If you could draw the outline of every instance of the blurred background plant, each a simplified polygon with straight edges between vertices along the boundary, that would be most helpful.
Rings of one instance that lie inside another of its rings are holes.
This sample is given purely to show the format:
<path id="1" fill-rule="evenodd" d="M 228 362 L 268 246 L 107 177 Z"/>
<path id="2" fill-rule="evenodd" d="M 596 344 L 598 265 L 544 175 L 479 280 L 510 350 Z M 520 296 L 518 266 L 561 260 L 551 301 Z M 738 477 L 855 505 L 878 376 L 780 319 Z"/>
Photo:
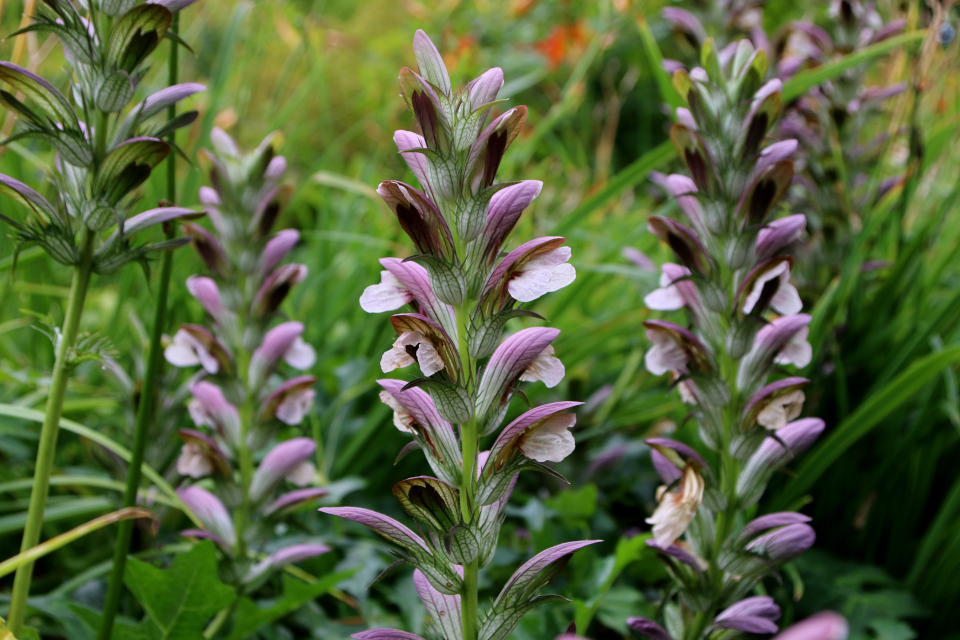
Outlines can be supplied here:
<path id="1" fill-rule="evenodd" d="M 379 489 L 418 472 L 411 458 L 393 466 L 393 454 L 406 443 L 378 398 L 376 361 L 394 339 L 381 319 L 363 312 L 357 301 L 365 286 L 378 280 L 378 256 L 399 253 L 406 240 L 373 189 L 382 179 L 409 175 L 391 140 L 393 130 L 410 126 L 396 86 L 396 69 L 409 63 L 409 38 L 418 27 L 430 32 L 457 77 L 474 77 L 492 65 L 504 68 L 506 105 L 527 104 L 531 115 L 500 172 L 543 181 L 546 187 L 518 224 L 517 237 L 565 235 L 575 257 L 577 282 L 532 306 L 563 331 L 555 344 L 568 373 L 558 390 L 530 389 L 532 405 L 554 396 L 588 402 L 578 415 L 577 451 L 557 468 L 574 483 L 564 491 L 520 479 L 489 574 L 500 585 L 522 559 L 566 539 L 595 538 L 621 541 L 585 549 L 574 557 L 556 591 L 574 596 L 573 604 L 542 609 L 523 620 L 514 639 L 553 637 L 576 619 L 581 634 L 600 640 L 625 636 L 627 616 L 654 614 L 663 570 L 644 542 L 658 482 L 642 438 L 685 431 L 685 409 L 660 381 L 643 372 L 642 298 L 659 285 L 644 255 L 621 256 L 630 246 L 660 264 L 670 257 L 646 230 L 646 217 L 675 207 L 647 182 L 649 170 L 675 171 L 664 103 L 670 102 L 656 56 L 683 61 L 689 54 L 659 11 L 665 6 L 695 8 L 693 3 L 552 0 L 403 2 L 205 0 L 192 6 L 179 32 L 196 54 L 182 54 L 181 76 L 209 87 L 190 102 L 201 115 L 178 139 L 191 161 L 217 124 L 249 148 L 273 130 L 282 130 L 292 192 L 284 223 L 301 231 L 301 243 L 290 255 L 310 272 L 281 306 L 286 315 L 306 320 L 305 340 L 317 349 L 315 401 L 306 423 L 317 444 L 318 479 L 331 491 L 325 503 L 362 506 L 400 517 L 399 506 Z M 905 19 L 904 33 L 855 60 L 865 87 L 905 83 L 906 90 L 881 104 L 863 125 L 861 144 L 886 131 L 892 133 L 868 168 L 871 182 L 902 176 L 882 198 L 863 200 L 840 261 L 798 283 L 812 317 L 814 383 L 806 388 L 808 412 L 827 422 L 821 441 L 794 464 L 798 475 L 780 474 L 761 509 L 800 508 L 814 518 L 819 551 L 791 564 L 767 588 L 784 610 L 783 626 L 826 607 L 848 616 L 852 638 L 959 638 L 949 610 L 960 596 L 960 485 L 952 460 L 960 453 L 960 394 L 956 379 L 960 309 L 958 124 L 957 10 L 923 1 L 875 3 L 883 22 Z M 141 386 L 140 357 L 154 293 L 136 268 L 99 278 L 88 297 L 84 326 L 109 336 L 129 383 L 121 385 L 96 364 L 80 365 L 71 380 L 43 539 L 118 507 L 123 485 L 112 472 L 131 445 L 131 408 Z M 60 319 L 70 275 L 36 248 L 23 251 L 12 279 L 14 241 L 3 236 L 0 249 L 0 547 L 14 550 L 23 526 L 38 429 L 33 417 L 45 399 L 53 350 L 26 310 Z M 273 621 L 254 632 L 264 638 L 344 637 L 374 622 L 422 632 L 425 620 L 406 576 L 365 589 L 391 560 L 375 536 L 342 541 L 338 524 L 309 510 L 294 515 L 289 525 L 336 549 L 301 565 L 312 576 L 355 570 L 334 592 L 274 611 Z M 38 560 L 31 604 L 43 638 L 91 638 L 76 606 L 102 607 L 114 533 L 108 528 Z M 163 516 L 159 529 L 138 526 L 132 552 L 156 566 L 183 570 L 171 560 L 188 551 L 176 533 L 187 526 L 160 483 L 176 481 L 177 443 L 158 429 L 150 443 L 144 495 Z M 0 43 L 0 57 L 42 74 L 64 91 L 61 50 L 46 34 L 29 34 Z M 0 172 L 39 185 L 53 156 L 44 146 L 21 140 L 2 149 Z M 769 35 L 795 19 L 831 28 L 827 2 L 765 1 L 759 23 Z M 814 60 L 784 85 L 787 102 L 836 75 L 836 61 Z M 171 327 L 204 318 L 185 288 L 171 289 Z M 193 164 L 179 163 L 180 205 L 191 206 L 203 179 Z M 9 35 L 37 5 L 4 2 L 1 29 Z M 198 256 L 183 250 L 174 263 L 174 284 L 203 269 Z M 164 85 L 163 49 L 140 85 L 144 96 Z M 167 370 L 162 393 L 179 408 L 185 379 Z M 146 203 L 164 196 L 163 179 L 154 178 L 141 189 Z M 166 430 L 191 426 L 184 411 L 162 414 Z M 301 582 L 289 574 L 265 585 L 266 593 L 284 593 L 282 581 Z M 131 600 L 125 614 L 142 616 Z"/>

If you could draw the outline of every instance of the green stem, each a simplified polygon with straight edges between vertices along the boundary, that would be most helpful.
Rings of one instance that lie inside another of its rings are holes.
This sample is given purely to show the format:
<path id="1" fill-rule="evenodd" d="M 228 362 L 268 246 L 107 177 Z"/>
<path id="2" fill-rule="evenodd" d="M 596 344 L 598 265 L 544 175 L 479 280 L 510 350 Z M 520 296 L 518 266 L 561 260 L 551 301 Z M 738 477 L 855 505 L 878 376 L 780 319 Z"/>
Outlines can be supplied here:
<path id="1" fill-rule="evenodd" d="M 479 441 L 478 426 L 474 417 L 460 426 L 463 466 L 463 473 L 460 490 L 460 499 L 461 513 L 464 523 L 470 523 L 473 519 L 473 511 L 476 469 Z M 479 628 L 478 601 L 479 579 L 479 561 L 475 559 L 464 566 L 464 580 L 461 600 L 462 640 L 477 640 Z M 467 335 L 471 301 L 466 301 L 456 306 L 458 348 L 463 368 L 461 381 L 472 393 L 474 384 L 473 375 L 475 365 L 470 355 Z"/>
<path id="2" fill-rule="evenodd" d="M 75 345 L 92 270 L 95 234 L 84 227 L 81 233 L 81 247 L 80 262 L 73 276 L 61 333 L 56 344 L 54 368 L 42 426 L 34 476 L 34 483 L 21 545 L 21 552 L 29 550 L 39 542 L 49 488 L 49 480 L 52 470 L 61 415 L 71 366 L 69 361 L 70 351 Z M 33 562 L 19 568 L 16 573 L 10 604 L 8 626 L 13 635 L 19 635 L 25 618 L 26 605 L 33 573 Z"/>
<path id="3" fill-rule="evenodd" d="M 475 559 L 464 567 L 464 592 L 461 596 L 462 640 L 477 640 L 479 628 L 478 605 L 478 581 L 479 569 L 478 560 Z"/>
<path id="4" fill-rule="evenodd" d="M 150 337 L 148 361 L 138 408 L 131 457 L 122 506 L 127 507 L 134 506 L 140 486 L 142 464 L 151 424 L 156 412 L 154 408 L 162 362 L 161 337 L 166 325 L 169 288 L 172 272 L 173 253 L 169 251 L 163 254 L 152 332 Z M 123 578 L 133 532 L 134 521 L 127 520 L 120 523 L 114 549 L 113 565 L 100 628 L 98 635 L 98 640 L 110 640 L 123 589 Z M 170 153 L 167 163 L 167 198 L 171 204 L 176 201 L 176 154 Z M 176 85 L 178 73 L 177 44 L 172 41 L 169 62 L 169 85 Z M 175 231 L 173 226 L 168 224 L 164 229 L 167 240 L 174 237 Z M 168 118 L 172 119 L 176 114 L 175 104 L 168 107 Z M 179 19 L 178 14 L 174 14 L 172 29 L 177 30 Z M 175 142 L 175 133 L 171 133 L 170 140 Z"/>

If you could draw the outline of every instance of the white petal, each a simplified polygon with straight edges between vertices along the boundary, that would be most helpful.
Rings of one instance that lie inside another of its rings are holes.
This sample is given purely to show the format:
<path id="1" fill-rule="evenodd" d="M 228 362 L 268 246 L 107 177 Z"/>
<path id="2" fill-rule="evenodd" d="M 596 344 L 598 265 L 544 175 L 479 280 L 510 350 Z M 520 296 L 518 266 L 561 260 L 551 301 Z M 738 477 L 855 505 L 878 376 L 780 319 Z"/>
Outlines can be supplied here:
<path id="1" fill-rule="evenodd" d="M 403 347 L 394 346 L 383 354 L 380 364 L 381 370 L 385 373 L 412 365 L 415 361 L 406 351 Z"/>
<path id="2" fill-rule="evenodd" d="M 686 353 L 679 343 L 663 331 L 647 330 L 646 335 L 654 344 L 645 354 L 645 364 L 648 371 L 655 375 L 662 375 L 671 371 L 679 371 L 685 369 L 688 359 Z"/>
<path id="3" fill-rule="evenodd" d="M 807 340 L 809 329 L 804 327 L 794 335 L 775 358 L 776 363 L 782 365 L 788 365 L 792 364 L 802 368 L 807 366 L 812 361 L 812 347 Z"/>
<path id="4" fill-rule="evenodd" d="M 417 358 L 421 371 L 424 376 L 428 377 L 443 369 L 445 365 L 438 352 L 431 342 L 425 339 L 418 343 Z"/>
<path id="5" fill-rule="evenodd" d="M 198 347 L 196 353 L 202 367 L 210 374 L 216 374 L 219 370 L 219 361 L 212 354 L 202 347 Z"/>
<path id="6" fill-rule="evenodd" d="M 765 406 L 758 414 L 757 422 L 770 430 L 778 430 L 800 415 L 805 396 L 802 390 L 798 390 L 777 398 Z"/>
<path id="7" fill-rule="evenodd" d="M 668 287 L 656 289 L 644 297 L 644 302 L 647 307 L 652 310 L 660 310 L 665 311 L 682 309 L 685 305 L 685 301 L 676 286 L 668 286 Z"/>
<path id="8" fill-rule="evenodd" d="M 666 492 L 663 486 L 658 492 L 659 504 L 650 518 L 646 519 L 647 523 L 652 524 L 654 537 L 658 545 L 662 548 L 666 548 L 673 544 L 686 530 L 693 518 L 702 500 L 704 486 L 702 477 L 688 465 L 683 471 L 679 492 Z"/>
<path id="9" fill-rule="evenodd" d="M 360 298 L 360 305 L 363 310 L 369 313 L 376 313 L 395 310 L 413 300 L 413 296 L 406 290 L 395 276 L 388 271 L 381 271 L 381 284 L 371 285 L 366 288 Z"/>
<path id="10" fill-rule="evenodd" d="M 552 388 L 558 385 L 565 375 L 565 368 L 561 361 L 553 355 L 555 351 L 552 345 L 548 345 L 533 361 L 520 376 L 520 381 L 542 381 L 548 388 Z"/>
<path id="11" fill-rule="evenodd" d="M 797 290 L 785 277 L 781 282 L 780 286 L 771 301 L 771 307 L 778 312 L 784 315 L 793 315 L 799 313 L 802 309 L 802 302 Z"/>
<path id="12" fill-rule="evenodd" d="M 519 450 L 526 456 L 538 462 L 560 462 L 574 451 L 575 447 L 574 438 L 568 429 L 575 424 L 576 416 L 572 414 L 562 414 L 549 417 L 534 428 L 527 431 L 522 435 L 518 443 Z"/>
<path id="13" fill-rule="evenodd" d="M 772 267 L 772 268 L 759 274 L 755 281 L 751 290 L 744 301 L 743 310 L 745 314 L 751 313 L 756 304 L 759 300 L 765 284 L 769 281 L 782 276 L 785 272 L 789 279 L 789 264 L 783 260 Z"/>
<path id="14" fill-rule="evenodd" d="M 303 487 L 313 483 L 316 473 L 316 468 L 310 461 L 304 461 L 296 467 L 286 476 L 286 480 L 297 486 Z"/>
<path id="15" fill-rule="evenodd" d="M 203 454 L 202 449 L 197 445 L 192 443 L 188 443 L 183 445 L 180 456 L 177 461 L 177 470 L 181 475 L 196 478 L 201 478 L 211 474 L 213 470 L 212 462 Z"/>
<path id="16" fill-rule="evenodd" d="M 575 268 L 569 264 L 565 263 L 547 268 L 528 270 L 529 263 L 520 271 L 507 284 L 508 291 L 513 298 L 521 302 L 530 302 L 547 293 L 559 290 L 573 282 L 576 276 Z"/>
<path id="17" fill-rule="evenodd" d="M 284 354 L 283 359 L 291 366 L 297 369 L 304 370 L 313 366 L 316 361 L 316 353 L 313 347 L 305 342 L 301 337 L 297 337 Z"/>
<path id="18" fill-rule="evenodd" d="M 283 422 L 292 426 L 299 425 L 307 414 L 312 404 L 315 397 L 315 391 L 312 389 L 304 389 L 288 395 L 287 395 L 277 408 L 276 413 L 276 417 Z"/>
<path id="19" fill-rule="evenodd" d="M 381 390 L 379 396 L 381 401 L 393 410 L 393 421 L 398 430 L 409 433 L 416 433 L 412 426 L 415 421 L 413 417 L 394 396 L 385 390 Z"/>
<path id="20" fill-rule="evenodd" d="M 678 383 L 677 386 L 682 402 L 686 404 L 694 405 L 698 404 L 696 395 L 694 389 L 696 388 L 692 381 L 688 380 L 683 380 Z"/>
<path id="21" fill-rule="evenodd" d="M 200 361 L 195 351 L 191 348 L 185 345 L 174 342 L 165 349 L 164 354 L 166 360 L 171 364 L 178 367 L 187 367 L 199 365 Z"/>
<path id="22" fill-rule="evenodd" d="M 566 246 L 562 246 L 552 250 L 534 255 L 523 266 L 521 270 L 526 271 L 550 268 L 567 262 L 570 258 L 572 254 L 571 248 Z"/>

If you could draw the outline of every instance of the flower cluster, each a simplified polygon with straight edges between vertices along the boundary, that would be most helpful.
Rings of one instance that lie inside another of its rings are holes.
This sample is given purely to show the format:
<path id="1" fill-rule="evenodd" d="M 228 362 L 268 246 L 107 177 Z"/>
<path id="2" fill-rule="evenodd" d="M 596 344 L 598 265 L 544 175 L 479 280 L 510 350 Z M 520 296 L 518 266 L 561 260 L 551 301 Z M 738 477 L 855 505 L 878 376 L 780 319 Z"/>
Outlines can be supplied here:
<path id="1" fill-rule="evenodd" d="M 853 233 L 859 226 L 858 212 L 873 199 L 878 199 L 904 180 L 902 176 L 893 176 L 876 185 L 869 179 L 889 138 L 885 120 L 877 117 L 885 101 L 907 90 L 904 82 L 867 86 L 866 79 L 870 66 L 865 64 L 851 68 L 835 78 L 814 87 L 786 106 L 776 132 L 776 138 L 798 140 L 797 170 L 787 199 L 793 207 L 808 212 L 808 245 L 803 266 L 806 273 L 825 268 L 831 278 L 832 266 L 841 262 Z M 900 34 L 906 25 L 902 19 L 886 23 L 873 5 L 859 0 L 830 0 L 825 27 L 806 20 L 789 22 L 770 38 L 762 28 L 762 2 L 709 2 L 692 12 L 674 6 L 663 9 L 662 17 L 673 26 L 680 42 L 693 44 L 697 52 L 710 35 L 726 42 L 738 33 L 749 33 L 750 41 L 774 61 L 769 72 L 785 82 L 801 71 L 819 67 Z M 687 67 L 683 62 L 668 60 L 663 63 L 670 72 Z"/>
<path id="2" fill-rule="evenodd" d="M 669 6 L 662 9 L 661 16 L 672 26 L 675 38 L 683 50 L 695 57 L 708 39 L 712 38 L 722 46 L 747 36 L 757 48 L 766 49 L 768 40 L 763 27 L 763 0 L 696 0 L 690 3 L 690 11 L 676 6 Z M 673 60 L 664 60 L 665 66 L 671 71 L 681 67 L 683 63 Z"/>
<path id="3" fill-rule="evenodd" d="M 810 213 L 810 236 L 816 249 L 807 258 L 828 267 L 840 262 L 858 225 L 857 214 L 874 198 L 879 198 L 903 179 L 899 176 L 891 178 L 869 190 L 869 175 L 873 172 L 888 137 L 885 131 L 872 131 L 878 122 L 887 123 L 877 117 L 885 101 L 907 90 L 904 83 L 867 86 L 865 81 L 869 66 L 862 65 L 812 89 L 792 104 L 779 125 L 778 138 L 796 138 L 800 143 L 798 169 L 791 195 L 792 203 Z M 774 40 L 772 51 L 777 60 L 777 75 L 785 81 L 803 69 L 823 65 L 901 33 L 906 21 L 898 20 L 885 24 L 874 7 L 856 0 L 834 0 L 830 5 L 827 29 L 805 21 L 791 22 Z M 843 189 L 837 190 L 837 180 L 842 181 Z"/>
<path id="4" fill-rule="evenodd" d="M 428 532 L 423 537 L 384 515 L 357 508 L 327 508 L 322 511 L 364 524 L 403 548 L 396 563 L 416 566 L 415 582 L 440 635 L 448 640 L 505 639 L 530 607 L 558 598 L 536 594 L 587 541 L 566 543 L 543 552 L 519 568 L 486 612 L 478 611 L 478 571 L 492 560 L 506 504 L 520 470 L 533 469 L 557 476 L 544 462 L 559 462 L 573 451 L 574 402 L 556 402 L 534 408 L 500 429 L 520 382 L 541 381 L 549 387 L 557 386 L 565 372 L 551 345 L 559 330 L 536 327 L 524 329 L 500 342 L 506 324 L 512 317 L 540 317 L 521 306 L 572 282 L 576 275 L 563 237 L 542 237 L 504 251 L 507 238 L 525 208 L 540 194 L 542 183 L 532 180 L 496 184 L 496 173 L 506 150 L 518 136 L 526 118 L 526 107 L 513 107 L 487 122 L 504 79 L 501 69 L 492 69 L 460 88 L 454 88 L 440 54 L 424 32 L 418 31 L 413 42 L 419 73 L 405 67 L 400 73 L 400 89 L 422 132 L 397 131 L 393 140 L 422 188 L 397 181 L 381 182 L 378 191 L 416 247 L 417 254 L 405 259 L 383 258 L 381 282 L 366 288 L 359 302 L 369 312 L 393 311 L 412 303 L 415 312 L 395 314 L 391 319 L 397 338 L 380 360 L 383 373 L 416 366 L 422 375 L 409 383 L 391 379 L 380 380 L 382 401 L 394 410 L 394 425 L 414 438 L 401 455 L 420 447 L 437 477 L 415 477 L 396 483 L 393 492 L 407 512 Z M 404 632 L 380 629 L 354 635 L 359 639 L 417 638 Z M 480 437 L 500 431 L 489 451 L 479 452 Z"/>
<path id="5" fill-rule="evenodd" d="M 71 89 L 77 108 L 47 80 L 11 62 L 0 61 L 0 80 L 12 90 L 0 93 L 0 103 L 18 116 L 18 129 L 0 145 L 27 138 L 43 140 L 57 152 L 53 176 L 58 198 L 53 204 L 23 182 L 0 174 L 0 191 L 24 204 L 33 215 L 21 222 L 0 213 L 0 220 L 12 227 L 19 241 L 17 252 L 27 245 L 40 245 L 55 261 L 78 268 L 86 264 L 93 273 L 111 273 L 132 260 L 145 263 L 148 254 L 184 245 L 183 238 L 136 246 L 131 245 L 135 236 L 148 228 L 196 213 L 180 207 L 162 207 L 131 216 L 137 190 L 173 149 L 162 137 L 193 122 L 197 114 L 194 110 L 158 125 L 154 120 L 170 106 L 204 89 L 202 85 L 191 83 L 164 88 L 127 110 L 137 87 L 146 72 L 150 55 L 168 32 L 175 12 L 193 3 L 168 0 L 149 4 L 107 3 L 92 7 L 89 21 L 71 2 L 39 3 L 34 23 L 12 35 L 33 31 L 47 31 L 57 35 L 76 79 Z M 113 229 L 105 238 L 97 236 Z M 26 96 L 24 103 L 15 94 Z M 109 122 L 116 113 L 115 125 Z M 96 122 L 84 121 L 95 116 Z"/>
<path id="6" fill-rule="evenodd" d="M 35 478 L 20 550 L 26 552 L 39 543 L 68 376 L 74 365 L 87 359 L 102 359 L 100 341 L 77 340 L 91 276 L 110 273 L 135 260 L 145 266 L 151 254 L 181 247 L 186 240 L 178 238 L 134 244 L 137 235 L 152 227 L 197 214 L 193 210 L 167 205 L 134 215 L 140 186 L 149 178 L 153 169 L 169 155 L 174 145 L 161 139 L 195 120 L 196 111 L 166 120 L 156 118 L 181 100 L 205 89 L 200 84 L 179 84 L 162 89 L 130 108 L 135 93 L 150 66 L 150 57 L 164 37 L 177 38 L 170 29 L 176 14 L 195 0 L 156 0 L 152 3 L 104 1 L 78 3 L 50 0 L 32 5 L 32 22 L 12 35 L 47 31 L 61 42 L 71 84 L 66 96 L 47 80 L 12 62 L 0 61 L 0 104 L 17 116 L 16 129 L 0 146 L 27 139 L 38 140 L 55 150 L 55 160 L 46 172 L 54 184 L 52 201 L 12 176 L 0 175 L 0 192 L 25 206 L 29 213 L 23 218 L 0 213 L 0 220 L 11 228 L 17 242 L 14 259 L 25 246 L 36 245 L 74 272 L 62 327 L 54 339 L 55 359 L 35 467 Z M 18 568 L 10 604 L 10 630 L 20 636 L 34 563 L 26 563 Z"/>
<path id="7" fill-rule="evenodd" d="M 714 630 L 726 629 L 749 633 L 775 633 L 779 610 L 770 598 L 747 597 L 760 579 L 811 546 L 815 536 L 808 517 L 798 513 L 768 513 L 745 523 L 742 513 L 757 503 L 771 474 L 811 444 L 825 426 L 818 418 L 800 418 L 807 379 L 791 376 L 768 382 L 779 366 L 803 368 L 811 362 L 811 346 L 806 340 L 810 316 L 803 314 L 801 298 L 791 282 L 792 257 L 783 253 L 804 232 L 805 216 L 772 217 L 794 174 L 795 139 L 764 145 L 781 109 L 781 81 L 763 82 L 768 57 L 745 40 L 717 51 L 708 39 L 702 54 L 703 68 L 676 71 L 673 82 L 689 108 L 679 108 L 671 136 L 691 175 L 670 175 L 664 179 L 687 222 L 652 216 L 648 227 L 677 255 L 678 263 L 663 264 L 661 286 L 644 299 L 649 308 L 660 311 L 688 310 L 693 328 L 655 319 L 643 323 L 652 345 L 646 355 L 646 368 L 655 375 L 670 374 L 684 402 L 690 405 L 708 454 L 667 438 L 648 439 L 654 464 L 665 485 L 658 492 L 658 506 L 648 521 L 653 527 L 652 545 L 670 567 L 676 596 L 663 604 L 668 631 L 648 619 L 633 619 L 630 626 L 651 638 L 704 638 Z"/>
<path id="8" fill-rule="evenodd" d="M 307 268 L 300 264 L 281 264 L 300 238 L 292 228 L 271 233 L 291 190 L 280 182 L 287 166 L 283 157 L 275 155 L 272 135 L 251 153 L 243 153 L 227 134 L 215 128 L 211 137 L 216 153 L 206 152 L 213 187 L 201 187 L 200 196 L 215 232 L 192 223 L 183 224 L 183 234 L 190 239 L 210 273 L 188 277 L 185 285 L 211 318 L 210 328 L 190 323 L 181 326 L 165 349 L 166 360 L 177 367 L 201 367 L 188 388 L 192 397 L 187 408 L 197 428 L 178 431 L 184 443 L 176 467 L 182 476 L 205 481 L 182 487 L 177 493 L 204 528 L 182 532 L 186 536 L 212 539 L 220 546 L 230 570 L 226 572 L 238 588 L 250 589 L 275 568 L 327 552 L 327 547 L 315 543 L 284 546 L 261 558 L 259 554 L 279 521 L 292 510 L 325 496 L 326 490 L 312 486 L 317 471 L 310 461 L 317 445 L 311 438 L 299 437 L 273 445 L 254 470 L 254 453 L 266 449 L 282 424 L 298 426 L 313 405 L 315 377 L 303 375 L 285 379 L 281 372 L 283 362 L 295 370 L 308 370 L 316 361 L 315 350 L 302 339 L 304 325 L 291 320 L 270 327 L 281 314 L 279 308 L 293 286 L 305 279 Z M 287 482 L 300 488 L 276 495 Z"/>

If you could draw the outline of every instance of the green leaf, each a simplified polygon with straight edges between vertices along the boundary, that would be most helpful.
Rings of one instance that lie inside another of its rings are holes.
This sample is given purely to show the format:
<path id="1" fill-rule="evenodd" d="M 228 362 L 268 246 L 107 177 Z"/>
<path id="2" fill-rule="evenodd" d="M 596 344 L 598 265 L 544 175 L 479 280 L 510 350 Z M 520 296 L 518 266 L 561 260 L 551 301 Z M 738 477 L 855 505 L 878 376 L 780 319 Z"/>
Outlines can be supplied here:
<path id="1" fill-rule="evenodd" d="M 960 345 L 954 345 L 946 349 L 915 360 L 909 367 L 862 403 L 858 409 L 839 424 L 798 466 L 795 473 L 795 478 L 776 499 L 777 510 L 791 504 L 811 488 L 819 477 L 851 447 L 905 403 L 914 398 L 927 385 L 940 374 L 943 368 L 960 363 Z"/>
<path id="2" fill-rule="evenodd" d="M 333 589 L 337 584 L 353 575 L 359 568 L 323 577 L 313 584 L 308 584 L 287 575 L 283 575 L 283 595 L 279 601 L 268 607 L 261 607 L 249 598 L 242 598 L 238 604 L 236 616 L 232 631 L 226 640 L 242 640 L 252 637 L 263 626 L 274 622 L 289 614 L 294 612 L 302 606 Z"/>
<path id="3" fill-rule="evenodd" d="M 212 541 L 203 541 L 194 546 L 189 552 L 176 557 L 168 569 L 163 570 L 134 558 L 129 559 L 123 581 L 137 598 L 151 620 L 161 632 L 158 637 L 162 640 L 197 640 L 208 622 L 217 612 L 231 604 L 235 596 L 234 590 L 222 583 L 217 576 L 217 558 Z"/>
<path id="4" fill-rule="evenodd" d="M 651 71 L 660 91 L 661 97 L 671 108 L 671 114 L 679 107 L 685 107 L 686 103 L 674 87 L 671 78 L 664 68 L 662 55 L 655 38 L 650 30 L 642 11 L 637 17 L 637 24 L 644 50 L 647 56 Z"/>
<path id="5" fill-rule="evenodd" d="M 59 425 L 61 429 L 74 433 L 95 443 L 111 452 L 124 461 L 129 463 L 131 456 L 131 452 L 108 437 L 96 431 L 69 419 L 61 418 Z M 194 514 L 185 506 L 171 485 L 152 467 L 144 463 L 141 468 L 144 476 L 148 479 L 173 502 L 183 512 L 198 526 L 202 525 Z M 10 404 L 0 403 L 0 416 L 4 416 L 41 423 L 45 417 L 43 412 L 36 410 Z M 105 499 L 95 498 L 95 500 L 101 500 L 107 505 L 102 510 L 107 511 L 114 503 Z M 49 519 L 50 508 L 46 512 Z"/>
<path id="6" fill-rule="evenodd" d="M 595 211 L 599 210 L 606 202 L 613 199 L 626 189 L 634 187 L 647 177 L 650 172 L 665 164 L 676 156 L 676 150 L 671 141 L 667 140 L 649 151 L 614 176 L 600 189 L 564 217 L 551 232 L 556 235 L 564 235 L 580 225 L 583 219 Z"/>
<path id="7" fill-rule="evenodd" d="M 555 496 L 546 500 L 545 504 L 558 513 L 560 517 L 574 524 L 586 523 L 595 514 L 597 506 L 598 490 L 596 484 L 590 483 L 578 489 L 572 489 L 562 492 Z"/>

